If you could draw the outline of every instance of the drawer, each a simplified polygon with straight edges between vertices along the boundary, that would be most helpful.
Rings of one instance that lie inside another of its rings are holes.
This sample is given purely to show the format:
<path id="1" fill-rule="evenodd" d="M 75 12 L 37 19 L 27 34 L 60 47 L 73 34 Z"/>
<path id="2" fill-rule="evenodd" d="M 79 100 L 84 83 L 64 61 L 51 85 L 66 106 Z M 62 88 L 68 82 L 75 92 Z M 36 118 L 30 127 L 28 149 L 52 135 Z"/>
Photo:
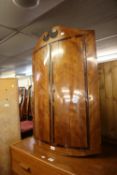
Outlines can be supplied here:
<path id="1" fill-rule="evenodd" d="M 50 165 L 45 162 L 45 163 L 43 162 L 39 159 L 32 156 L 28 154 L 25 154 L 25 152 L 22 152 L 18 150 L 13 149 L 11 150 L 12 164 L 12 171 L 18 175 L 68 175 L 68 173 L 63 172 L 55 167 L 54 167 Z"/>

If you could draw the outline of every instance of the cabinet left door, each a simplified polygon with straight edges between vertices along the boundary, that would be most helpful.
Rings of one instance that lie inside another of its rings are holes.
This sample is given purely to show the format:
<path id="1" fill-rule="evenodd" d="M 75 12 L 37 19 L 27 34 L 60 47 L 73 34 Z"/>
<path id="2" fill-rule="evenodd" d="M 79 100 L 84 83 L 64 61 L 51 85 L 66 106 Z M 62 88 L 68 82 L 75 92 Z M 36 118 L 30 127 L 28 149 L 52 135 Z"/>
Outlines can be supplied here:
<path id="1" fill-rule="evenodd" d="M 49 88 L 49 62 L 50 56 L 49 58 L 50 52 L 49 45 L 44 46 L 46 47 L 40 48 L 35 54 L 34 52 L 33 61 L 33 73 L 34 87 L 34 91 L 36 94 L 37 95 L 33 95 L 34 99 L 33 101 L 34 103 L 33 108 L 34 106 L 33 112 L 34 110 L 34 125 L 35 125 L 34 129 L 34 133 L 35 137 L 41 141 L 43 141 L 49 143 L 50 141 L 50 113 Z"/>

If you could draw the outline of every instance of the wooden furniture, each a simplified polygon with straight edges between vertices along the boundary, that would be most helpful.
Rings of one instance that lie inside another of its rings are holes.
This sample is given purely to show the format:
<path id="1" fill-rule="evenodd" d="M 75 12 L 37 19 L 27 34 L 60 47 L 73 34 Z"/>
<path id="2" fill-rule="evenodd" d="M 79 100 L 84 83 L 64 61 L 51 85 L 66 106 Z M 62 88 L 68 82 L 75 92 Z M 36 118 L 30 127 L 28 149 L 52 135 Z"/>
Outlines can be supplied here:
<path id="1" fill-rule="evenodd" d="M 0 175 L 9 175 L 10 171 L 10 161 L 9 146 L 20 139 L 20 126 L 19 117 L 18 98 L 18 91 L 17 80 L 14 78 L 8 78 L 4 79 L 0 79 Z"/>
<path id="2" fill-rule="evenodd" d="M 27 91 L 25 87 L 19 87 L 19 106 L 20 116 L 20 120 L 25 120 L 26 119 L 28 115 L 27 106 Z"/>
<path id="3" fill-rule="evenodd" d="M 32 86 L 31 84 L 28 88 L 27 90 L 26 87 L 19 87 L 19 106 L 20 116 L 20 120 L 32 119 Z"/>
<path id="4" fill-rule="evenodd" d="M 28 93 L 27 97 L 28 95 L 27 100 L 27 108 L 28 114 L 28 118 L 31 118 L 32 120 L 32 85 L 30 85 L 28 89 Z"/>
<path id="5" fill-rule="evenodd" d="M 33 128 L 32 113 L 32 86 L 29 86 L 28 90 L 24 87 L 20 87 L 19 90 L 19 104 L 20 118 L 20 122 L 21 134 L 21 138 L 25 138 L 29 136 L 32 136 L 33 132 Z"/>
<path id="6" fill-rule="evenodd" d="M 22 139 L 28 137 L 28 136 L 32 136 L 33 134 L 33 121 L 31 120 L 25 120 L 20 122 L 21 133 L 21 137 Z"/>
<path id="7" fill-rule="evenodd" d="M 12 162 L 11 166 L 12 170 L 12 175 L 50 175 L 48 174 L 55 175 L 116 175 L 117 173 L 117 151 L 116 147 L 106 146 L 103 147 L 103 151 L 101 155 L 96 156 L 81 158 L 78 157 L 76 158 L 61 155 L 61 148 L 58 149 L 60 150 L 54 149 L 47 147 L 47 144 L 41 143 L 40 143 L 36 140 L 33 138 L 29 138 L 20 142 L 13 145 L 12 144 L 11 151 Z"/>
<path id="8" fill-rule="evenodd" d="M 40 38 L 34 50 L 33 59 L 33 69 L 34 91 L 34 132 L 35 138 L 43 142 L 54 146 L 58 146 L 62 147 L 65 154 L 72 155 L 82 155 L 95 154 L 100 152 L 101 137 L 100 136 L 100 124 L 99 103 L 98 82 L 97 65 L 95 57 L 95 40 L 94 31 L 90 30 L 80 30 L 70 29 L 62 27 L 55 27 L 49 32 L 45 32 Z"/>
<path id="9" fill-rule="evenodd" d="M 100 92 L 100 104 L 102 123 L 102 132 L 104 140 L 115 143 L 117 143 L 117 61 L 112 61 L 108 62 L 99 64 L 98 68 L 99 72 L 99 76 Z"/>

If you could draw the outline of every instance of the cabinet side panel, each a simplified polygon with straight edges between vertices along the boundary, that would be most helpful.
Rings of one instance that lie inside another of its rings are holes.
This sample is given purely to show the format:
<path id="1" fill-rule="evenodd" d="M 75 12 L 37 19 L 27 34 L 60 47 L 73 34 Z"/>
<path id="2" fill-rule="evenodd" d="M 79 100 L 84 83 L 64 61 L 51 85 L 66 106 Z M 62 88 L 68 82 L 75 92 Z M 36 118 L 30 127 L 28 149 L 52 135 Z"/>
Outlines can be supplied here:
<path id="1" fill-rule="evenodd" d="M 90 139 L 89 137 L 90 143 L 90 147 L 92 150 L 94 149 L 98 151 L 96 152 L 100 151 L 101 139 L 101 134 L 100 119 L 100 115 L 99 98 L 99 87 L 98 80 L 99 80 L 97 68 L 96 54 L 95 37 L 94 32 L 92 31 L 88 33 L 85 39 L 86 45 L 86 50 L 87 66 L 87 70 L 88 88 L 89 106 L 89 121 Z"/>
<path id="2" fill-rule="evenodd" d="M 42 48 L 37 52 L 34 54 L 33 59 L 33 72 L 34 90 L 34 95 L 33 99 L 34 103 L 33 105 L 34 111 L 34 134 L 36 138 L 40 140 L 45 142 L 49 142 L 50 140 L 50 122 L 49 99 L 49 82 L 48 78 L 49 70 L 48 72 L 49 66 L 48 67 L 49 57 L 49 50 L 47 46 L 43 48 Z"/>

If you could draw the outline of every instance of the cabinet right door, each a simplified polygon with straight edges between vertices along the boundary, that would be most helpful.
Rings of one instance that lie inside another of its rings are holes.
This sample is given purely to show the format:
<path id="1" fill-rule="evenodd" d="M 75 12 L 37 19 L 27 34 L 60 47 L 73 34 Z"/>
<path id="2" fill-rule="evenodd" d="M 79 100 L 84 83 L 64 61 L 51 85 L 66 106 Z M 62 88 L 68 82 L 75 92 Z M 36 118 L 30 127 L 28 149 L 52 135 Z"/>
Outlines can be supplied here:
<path id="1" fill-rule="evenodd" d="M 83 37 L 74 37 L 72 38 L 65 38 L 67 39 L 57 41 L 51 44 L 51 58 L 52 78 L 53 102 L 52 100 L 53 112 L 54 135 L 53 137 L 55 146 L 56 145 L 63 146 L 73 148 L 87 148 L 88 146 L 88 98 L 87 94 L 88 90 L 87 83 L 86 61 L 85 56 L 85 46 L 84 42 Z"/>

